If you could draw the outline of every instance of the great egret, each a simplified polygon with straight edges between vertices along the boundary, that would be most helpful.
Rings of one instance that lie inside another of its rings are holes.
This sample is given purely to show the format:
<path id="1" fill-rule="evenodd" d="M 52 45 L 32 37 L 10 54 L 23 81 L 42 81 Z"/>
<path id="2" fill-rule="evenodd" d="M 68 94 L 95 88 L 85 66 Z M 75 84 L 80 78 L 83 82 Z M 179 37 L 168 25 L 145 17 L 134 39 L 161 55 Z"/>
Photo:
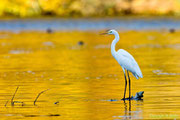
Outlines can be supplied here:
<path id="1" fill-rule="evenodd" d="M 117 51 L 115 50 L 115 46 L 116 44 L 119 40 L 119 35 L 117 31 L 115 30 L 110 30 L 105 33 L 102 34 L 107 34 L 111 35 L 111 34 L 115 36 L 115 38 L 112 42 L 111 47 L 111 52 L 113 57 L 115 58 L 122 68 L 124 73 L 125 83 L 124 96 L 122 100 L 125 100 L 126 89 L 127 85 L 126 72 L 127 70 L 127 74 L 129 81 L 129 101 L 131 98 L 131 89 L 130 85 L 131 87 L 129 72 L 131 72 L 136 78 L 137 79 L 142 78 L 143 76 L 141 71 L 137 63 L 131 54 L 126 51 L 122 49 L 120 49 Z"/>

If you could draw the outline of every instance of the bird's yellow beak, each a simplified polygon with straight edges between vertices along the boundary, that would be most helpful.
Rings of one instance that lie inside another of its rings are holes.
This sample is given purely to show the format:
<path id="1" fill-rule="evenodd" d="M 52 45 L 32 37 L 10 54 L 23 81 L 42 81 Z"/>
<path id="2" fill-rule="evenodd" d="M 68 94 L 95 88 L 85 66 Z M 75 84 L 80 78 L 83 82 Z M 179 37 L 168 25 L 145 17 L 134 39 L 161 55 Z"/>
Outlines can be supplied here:
<path id="1" fill-rule="evenodd" d="M 107 30 L 106 31 L 106 32 L 99 34 L 102 35 L 108 35 L 109 33 L 108 34 L 109 29 Z"/>
<path id="2" fill-rule="evenodd" d="M 100 33 L 100 35 L 107 35 L 109 33 L 107 32 L 103 33 Z"/>

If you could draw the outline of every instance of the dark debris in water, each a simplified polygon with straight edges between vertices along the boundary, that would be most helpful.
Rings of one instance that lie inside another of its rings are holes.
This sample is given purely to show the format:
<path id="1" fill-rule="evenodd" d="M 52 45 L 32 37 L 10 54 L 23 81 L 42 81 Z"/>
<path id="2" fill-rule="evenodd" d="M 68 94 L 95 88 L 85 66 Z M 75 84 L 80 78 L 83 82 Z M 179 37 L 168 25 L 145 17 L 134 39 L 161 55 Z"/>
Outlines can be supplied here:
<path id="1" fill-rule="evenodd" d="M 175 33 L 175 29 L 174 28 L 170 28 L 172 29 L 169 29 L 170 34 L 171 33 Z"/>
<path id="2" fill-rule="evenodd" d="M 59 101 L 58 101 L 53 104 L 59 104 Z"/>
<path id="3" fill-rule="evenodd" d="M 114 101 L 119 101 L 115 99 L 110 99 L 109 101 L 113 102 Z"/>
<path id="4" fill-rule="evenodd" d="M 51 28 L 47 28 L 46 32 L 49 33 L 53 33 L 53 30 Z"/>
<path id="5" fill-rule="evenodd" d="M 79 41 L 78 44 L 79 45 L 84 45 L 84 42 L 83 41 Z"/>
<path id="6" fill-rule="evenodd" d="M 48 117 L 57 116 L 62 116 L 59 114 L 49 114 L 47 115 L 24 115 L 24 117 L 45 117 L 50 116 Z"/>
<path id="7" fill-rule="evenodd" d="M 124 98 L 120 100 L 144 100 L 142 99 L 144 92 L 145 91 L 140 91 L 139 93 L 138 91 L 134 97 L 132 95 L 130 99 L 129 97 L 124 99 Z"/>

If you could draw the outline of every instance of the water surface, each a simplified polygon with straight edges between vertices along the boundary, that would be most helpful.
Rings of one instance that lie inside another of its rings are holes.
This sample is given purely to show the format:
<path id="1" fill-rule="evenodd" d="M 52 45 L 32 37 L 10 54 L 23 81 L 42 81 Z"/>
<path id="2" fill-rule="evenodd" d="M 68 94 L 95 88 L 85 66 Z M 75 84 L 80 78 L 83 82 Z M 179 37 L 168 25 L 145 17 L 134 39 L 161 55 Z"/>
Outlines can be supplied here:
<path id="1" fill-rule="evenodd" d="M 0 102 L 0 117 L 3 119 L 37 119 L 48 120 L 55 119 L 70 120 L 74 119 L 79 120 L 103 120 L 134 119 L 151 119 L 180 118 L 180 92 L 180 80 L 179 82 L 180 74 L 180 34 L 177 30 L 175 33 L 169 33 L 165 31 L 138 31 L 140 32 L 134 31 L 120 32 L 121 39 L 116 46 L 117 49 L 122 48 L 130 52 L 138 62 L 143 74 L 144 78 L 137 80 L 131 74 L 132 86 L 132 93 L 134 96 L 136 92 L 145 91 L 143 101 L 128 101 L 124 102 L 120 100 L 123 96 L 124 84 L 124 76 L 121 68 L 112 56 L 110 52 L 110 44 L 114 36 L 100 36 L 98 32 L 54 32 L 50 34 L 43 32 L 31 32 L 21 32 L 17 33 L 5 32 L 0 32 L 0 77 Z M 14 100 L 24 102 L 24 107 L 19 103 L 15 103 L 15 105 L 11 106 L 10 101 L 14 93 L 17 86 L 20 86 L 14 99 Z M 33 105 L 33 101 L 40 92 L 47 89 L 51 89 L 41 94 L 35 106 Z M 83 41 L 84 45 L 78 45 L 78 41 Z M 8 105 L 4 106 L 9 99 Z M 53 104 L 58 101 L 60 102 L 57 104 Z"/>

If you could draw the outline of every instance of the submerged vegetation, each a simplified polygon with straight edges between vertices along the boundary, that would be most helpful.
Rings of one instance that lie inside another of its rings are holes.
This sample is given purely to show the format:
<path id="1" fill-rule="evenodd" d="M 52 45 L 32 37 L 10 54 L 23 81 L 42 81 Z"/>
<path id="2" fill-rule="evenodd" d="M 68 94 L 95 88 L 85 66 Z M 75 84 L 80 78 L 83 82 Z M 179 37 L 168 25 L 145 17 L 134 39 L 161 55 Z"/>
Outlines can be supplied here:
<path id="1" fill-rule="evenodd" d="M 12 16 L 27 17 L 47 15 L 52 16 L 60 16 L 65 17 L 74 16 L 114 16 L 126 14 L 149 14 L 160 15 L 158 14 L 164 15 L 171 14 L 175 15 L 179 15 L 180 11 L 180 1 L 178 0 L 116 0 L 112 1 L 108 0 L 3 0 L 1 1 L 0 2 L 0 16 Z"/>

